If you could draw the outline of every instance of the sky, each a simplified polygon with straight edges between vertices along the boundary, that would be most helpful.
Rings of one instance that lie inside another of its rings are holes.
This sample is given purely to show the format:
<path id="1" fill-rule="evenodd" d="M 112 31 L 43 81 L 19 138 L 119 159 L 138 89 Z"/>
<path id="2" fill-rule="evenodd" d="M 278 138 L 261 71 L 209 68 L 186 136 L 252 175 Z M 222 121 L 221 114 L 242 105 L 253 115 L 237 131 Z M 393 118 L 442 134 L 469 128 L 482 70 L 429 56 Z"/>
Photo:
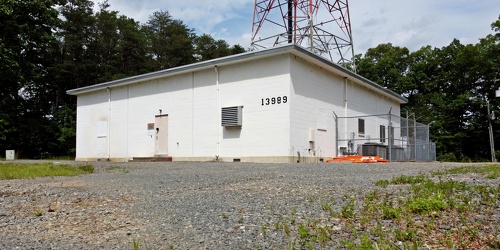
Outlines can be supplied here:
<path id="1" fill-rule="evenodd" d="M 500 17 L 500 0 L 377 0 L 350 0 L 349 7 L 354 47 L 355 54 L 364 54 L 368 48 L 373 48 L 382 43 L 391 43 L 395 46 L 406 47 L 411 51 L 415 51 L 426 45 L 439 48 L 446 46 L 451 43 L 453 39 L 459 39 L 462 44 L 474 44 L 489 34 L 493 34 L 490 25 Z M 181 20 L 198 35 L 209 34 L 216 39 L 225 39 L 230 45 L 239 44 L 245 48 L 249 48 L 251 38 L 254 0 L 118 0 L 108 0 L 111 10 L 119 11 L 119 14 L 132 18 L 144 24 L 155 11 L 168 11 L 174 19 Z M 96 11 L 99 2 L 104 0 L 94 0 Z"/>

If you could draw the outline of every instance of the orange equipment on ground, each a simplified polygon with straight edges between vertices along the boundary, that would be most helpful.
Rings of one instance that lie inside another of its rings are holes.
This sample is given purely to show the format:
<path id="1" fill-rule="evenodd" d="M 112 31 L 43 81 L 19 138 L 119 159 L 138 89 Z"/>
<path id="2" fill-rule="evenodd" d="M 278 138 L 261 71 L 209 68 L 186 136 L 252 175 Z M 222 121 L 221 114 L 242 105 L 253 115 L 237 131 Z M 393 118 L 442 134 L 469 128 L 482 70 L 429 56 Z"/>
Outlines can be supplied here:
<path id="1" fill-rule="evenodd" d="M 388 160 L 381 158 L 377 156 L 368 156 L 348 155 L 342 155 L 344 156 L 333 157 L 332 159 L 325 161 L 328 162 L 343 162 L 362 163 L 371 163 L 384 162 L 388 162 Z"/>

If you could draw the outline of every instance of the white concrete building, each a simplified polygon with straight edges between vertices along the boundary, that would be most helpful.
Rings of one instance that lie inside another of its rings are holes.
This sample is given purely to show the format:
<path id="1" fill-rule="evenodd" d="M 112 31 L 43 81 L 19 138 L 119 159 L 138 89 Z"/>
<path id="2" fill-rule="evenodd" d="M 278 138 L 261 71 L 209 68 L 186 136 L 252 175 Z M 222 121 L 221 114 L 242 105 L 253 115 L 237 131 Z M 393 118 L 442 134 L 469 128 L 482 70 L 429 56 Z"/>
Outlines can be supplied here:
<path id="1" fill-rule="evenodd" d="M 407 102 L 405 98 L 296 45 L 289 45 L 260 51 L 245 53 L 94 85 L 67 91 L 68 95 L 77 95 L 77 131 L 76 160 L 81 161 L 107 160 L 128 161 L 136 157 L 170 156 L 173 161 L 208 161 L 275 162 L 318 161 L 338 155 L 341 145 L 337 140 L 340 135 L 345 138 L 350 134 L 364 138 L 365 134 L 378 135 L 380 126 L 377 119 L 364 118 L 364 134 L 359 133 L 358 121 L 354 120 L 340 131 L 335 123 L 334 113 L 340 116 L 353 116 L 386 113 L 390 108 L 395 115 L 400 113 L 400 104 Z"/>

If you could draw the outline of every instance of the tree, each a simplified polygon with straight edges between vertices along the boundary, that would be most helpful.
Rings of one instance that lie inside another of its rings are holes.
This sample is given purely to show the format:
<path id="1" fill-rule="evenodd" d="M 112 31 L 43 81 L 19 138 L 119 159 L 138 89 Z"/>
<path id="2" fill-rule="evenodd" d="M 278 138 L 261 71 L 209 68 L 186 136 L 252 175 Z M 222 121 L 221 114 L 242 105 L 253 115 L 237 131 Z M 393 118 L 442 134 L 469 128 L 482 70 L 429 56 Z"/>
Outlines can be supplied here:
<path id="1" fill-rule="evenodd" d="M 16 1 L 4 1 L 0 9 L 0 59 L 0 77 L 2 81 L 2 90 L 0 94 L 0 142 L 0 148 L 10 148 L 15 149 L 29 157 L 36 157 L 41 155 L 40 147 L 49 144 L 51 136 L 51 131 L 44 131 L 45 127 L 50 125 L 50 121 L 46 115 L 50 105 L 45 94 L 50 93 L 50 83 L 46 81 L 52 62 L 50 53 L 54 40 L 52 32 L 59 22 L 57 10 L 53 7 L 59 2 L 55 0 L 20 0 Z M 26 125 L 27 120 L 31 126 Z"/>
<path id="2" fill-rule="evenodd" d="M 209 60 L 231 55 L 245 52 L 244 48 L 239 45 L 235 45 L 232 47 L 225 41 L 221 39 L 220 40 L 216 40 L 211 36 L 207 34 L 203 34 L 202 36 L 199 36 L 194 39 L 195 57 L 197 61 L 202 61 Z"/>
<path id="3" fill-rule="evenodd" d="M 94 44 L 96 21 L 93 11 L 93 2 L 89 0 L 68 0 L 67 3 L 59 8 L 60 13 L 63 18 L 63 22 L 58 30 L 57 35 L 60 45 L 60 49 L 57 53 L 58 64 L 55 72 L 59 85 L 57 89 L 61 91 L 60 96 L 66 96 L 65 90 L 75 88 L 81 87 L 97 83 L 95 79 L 97 78 L 96 65 L 96 61 L 95 55 L 99 52 L 90 50 L 95 48 Z"/>
<path id="4" fill-rule="evenodd" d="M 96 76 L 96 82 L 104 82 L 112 80 L 119 72 L 119 59 L 120 57 L 117 48 L 120 38 L 118 23 L 117 11 L 108 11 L 109 5 L 106 0 L 100 4 L 100 10 L 95 15 L 95 23 L 94 32 L 93 32 L 89 50 L 96 54 L 91 56 L 95 59 L 95 71 L 98 72 Z"/>
<path id="5" fill-rule="evenodd" d="M 0 15 L 11 15 L 13 11 L 13 6 L 15 2 L 15 0 L 2 0 L 0 7 Z"/>
<path id="6" fill-rule="evenodd" d="M 495 136 L 494 140 L 498 149 L 500 134 L 498 130 L 500 123 L 498 119 L 500 116 L 500 98 L 496 97 L 495 92 L 496 90 L 500 89 L 500 15 L 498 19 L 491 24 L 491 28 L 495 33 L 482 38 L 479 43 L 475 45 L 478 52 L 478 59 L 472 70 L 477 73 L 478 76 L 480 87 L 477 92 L 489 100 L 490 104 L 491 112 L 494 113 L 492 117 L 488 117 L 485 106 L 483 107 L 480 119 L 482 127 L 478 128 L 482 133 L 480 138 L 484 140 L 480 145 L 485 146 L 484 138 L 487 138 L 486 127 L 488 123 L 488 119 L 491 118 L 493 124 L 494 136 Z M 500 157 L 500 151 L 497 150 L 496 155 Z M 489 147 L 487 153 L 489 157 Z"/>
<path id="7" fill-rule="evenodd" d="M 394 46 L 390 43 L 386 44 L 381 44 L 374 48 L 368 49 L 368 50 L 363 58 L 357 57 L 359 59 L 356 63 L 358 75 L 359 74 L 372 80 L 382 86 L 390 89 L 400 94 L 407 95 L 409 90 L 407 83 L 406 75 L 408 74 L 409 68 L 409 57 L 410 53 L 408 49 Z"/>
<path id="8" fill-rule="evenodd" d="M 231 48 L 231 54 L 237 54 L 246 52 L 246 51 L 241 45 L 237 44 L 235 46 L 234 44 Z"/>
<path id="9" fill-rule="evenodd" d="M 150 54 L 153 61 L 152 70 L 160 70 L 185 65 L 194 62 L 193 51 L 194 53 L 193 40 L 195 36 L 193 30 L 188 28 L 182 21 L 173 19 L 167 11 L 159 11 L 154 13 L 149 18 L 145 26 L 145 27 L 148 32 L 148 40 L 150 48 Z"/>
<path id="10" fill-rule="evenodd" d="M 113 79 L 117 79 L 125 77 L 144 73 L 148 72 L 148 65 L 151 65 L 151 60 L 148 56 L 147 35 L 147 31 L 139 25 L 139 23 L 125 16 L 120 16 L 117 22 L 119 33 L 119 38 L 116 50 L 118 57 L 118 73 L 112 77 Z"/>
<path id="11" fill-rule="evenodd" d="M 500 34 L 500 19 L 491 25 L 496 34 L 488 36 L 475 45 L 463 45 L 456 39 L 446 46 L 441 48 L 433 48 L 426 46 L 417 51 L 411 53 L 405 48 L 396 47 L 389 44 L 382 44 L 370 50 L 363 56 L 357 54 L 356 58 L 358 73 L 368 78 L 407 97 L 409 101 L 402 109 L 403 116 L 406 111 L 418 115 L 420 122 L 431 123 L 431 140 L 437 143 L 438 159 L 447 160 L 451 159 L 464 161 L 489 159 L 488 126 L 489 115 L 486 111 L 487 101 L 489 101 L 493 110 L 500 114 L 500 101 L 494 98 L 495 90 L 500 87 L 496 79 L 500 78 Z"/>
<path id="12" fill-rule="evenodd" d="M 26 158 L 38 158 L 63 155 L 71 155 L 75 154 L 76 136 L 76 97 L 65 94 L 67 90 L 81 87 L 166 68 L 174 67 L 194 62 L 194 31 L 190 29 L 179 20 L 175 20 L 166 12 L 155 12 L 145 26 L 125 16 L 118 16 L 118 12 L 110 10 L 110 6 L 106 0 L 101 4 L 96 14 L 93 10 L 93 0 L 2 0 L 0 7 L 0 72 L 2 90 L 0 94 L 0 149 L 14 149 Z M 224 40 L 213 41 L 223 50 L 218 56 L 244 52 L 240 45 L 229 47 Z"/>

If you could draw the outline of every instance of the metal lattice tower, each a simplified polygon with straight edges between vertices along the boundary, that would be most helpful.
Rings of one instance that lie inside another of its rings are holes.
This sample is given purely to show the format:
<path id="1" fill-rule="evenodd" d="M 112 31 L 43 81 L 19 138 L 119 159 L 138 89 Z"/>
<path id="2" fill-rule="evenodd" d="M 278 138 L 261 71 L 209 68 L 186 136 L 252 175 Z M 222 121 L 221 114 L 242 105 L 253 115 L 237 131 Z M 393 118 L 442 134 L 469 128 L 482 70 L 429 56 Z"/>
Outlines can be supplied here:
<path id="1" fill-rule="evenodd" d="M 342 1 L 338 0 L 255 0 L 254 13 L 252 31 L 252 49 L 260 49 L 285 44 L 293 43 L 308 48 L 314 53 L 327 58 L 333 62 L 339 63 L 345 65 L 350 65 L 354 70 L 354 54 L 352 38 L 352 33 L 347 0 Z"/>

